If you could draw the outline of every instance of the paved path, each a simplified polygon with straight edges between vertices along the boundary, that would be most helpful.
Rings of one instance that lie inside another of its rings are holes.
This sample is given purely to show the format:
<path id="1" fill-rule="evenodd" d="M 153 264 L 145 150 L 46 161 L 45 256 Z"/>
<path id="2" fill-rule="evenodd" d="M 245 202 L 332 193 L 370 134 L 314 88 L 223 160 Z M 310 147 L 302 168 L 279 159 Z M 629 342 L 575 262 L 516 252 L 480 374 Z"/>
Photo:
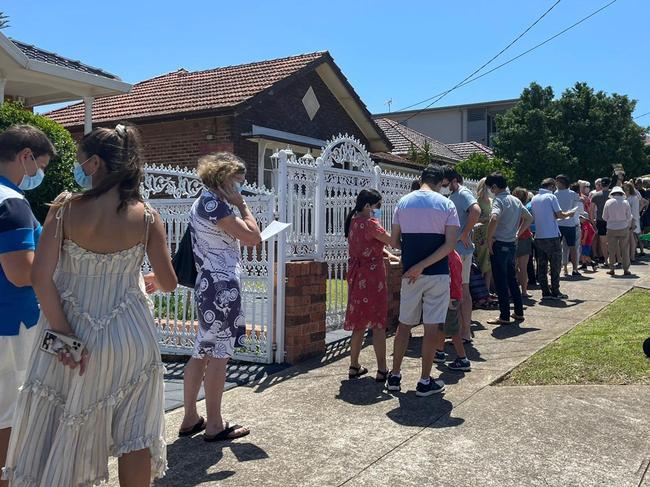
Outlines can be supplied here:
<path id="1" fill-rule="evenodd" d="M 444 395 L 418 399 L 413 392 L 419 373 L 419 337 L 414 337 L 403 367 L 403 393 L 388 396 L 370 377 L 350 382 L 346 377 L 348 365 L 345 344 L 330 347 L 328 355 L 322 360 L 287 369 L 253 384 L 229 390 L 224 397 L 225 418 L 251 426 L 251 436 L 225 444 L 205 444 L 200 436 L 190 439 L 175 438 L 182 416 L 182 409 L 167 414 L 169 472 L 156 486 L 230 485 L 245 486 L 379 486 L 462 485 L 473 486 L 637 486 L 650 484 L 650 387 L 626 386 L 594 386 L 520 387 L 489 386 L 494 380 L 640 282 L 650 287 L 650 266 L 642 265 L 634 267 L 641 279 L 608 278 L 602 270 L 578 282 L 563 281 L 562 288 L 573 299 L 550 306 L 538 304 L 527 309 L 528 320 L 521 326 L 499 327 L 477 324 L 475 346 L 470 352 L 474 371 L 463 375 L 439 368 L 448 388 Z M 364 348 L 361 362 L 374 368 L 371 347 Z M 481 324 L 494 314 L 481 310 L 474 317 Z M 114 460 L 111 465 L 112 486 L 117 484 Z"/>

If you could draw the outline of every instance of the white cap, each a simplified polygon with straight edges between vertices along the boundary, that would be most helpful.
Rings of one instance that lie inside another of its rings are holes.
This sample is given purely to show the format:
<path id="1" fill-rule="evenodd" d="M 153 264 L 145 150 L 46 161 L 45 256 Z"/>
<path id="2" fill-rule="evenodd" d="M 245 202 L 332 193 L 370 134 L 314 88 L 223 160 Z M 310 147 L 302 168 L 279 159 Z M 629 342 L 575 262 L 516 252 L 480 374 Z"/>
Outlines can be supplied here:
<path id="1" fill-rule="evenodd" d="M 619 193 L 623 195 L 625 195 L 625 194 L 622 188 L 618 186 L 615 186 L 610 192 L 611 195 L 613 195 L 617 193 Z"/>

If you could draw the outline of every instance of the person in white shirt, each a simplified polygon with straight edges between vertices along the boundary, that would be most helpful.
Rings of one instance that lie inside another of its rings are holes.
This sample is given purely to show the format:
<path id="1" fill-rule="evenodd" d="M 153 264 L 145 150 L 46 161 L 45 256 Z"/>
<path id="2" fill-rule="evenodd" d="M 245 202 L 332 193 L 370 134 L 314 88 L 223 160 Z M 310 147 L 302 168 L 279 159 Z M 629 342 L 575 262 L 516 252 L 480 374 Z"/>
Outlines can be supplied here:
<path id="1" fill-rule="evenodd" d="M 579 212 L 577 212 L 570 218 L 558 220 L 558 224 L 563 245 L 563 253 L 564 275 L 568 276 L 568 261 L 571 261 L 573 268 L 572 276 L 579 277 L 577 252 L 576 247 L 577 231 L 579 223 Z M 569 189 L 569 178 L 564 175 L 558 175 L 555 179 L 557 185 L 557 189 L 555 195 L 560 205 L 561 210 L 565 212 L 578 209 L 582 212 L 583 206 L 582 201 L 577 193 Z"/>
<path id="2" fill-rule="evenodd" d="M 636 250 L 638 243 L 638 237 L 641 233 L 640 220 L 640 212 L 641 208 L 640 203 L 640 196 L 631 182 L 623 183 L 623 189 L 627 197 L 627 201 L 630 206 L 632 215 L 632 226 L 630 230 L 629 240 L 630 254 L 630 262 L 636 262 Z"/>
<path id="3" fill-rule="evenodd" d="M 615 276 L 615 266 L 618 261 L 623 265 L 624 276 L 631 275 L 629 270 L 630 264 L 630 260 L 629 231 L 633 223 L 631 208 L 625 197 L 624 190 L 620 187 L 614 187 L 611 191 L 611 196 L 604 205 L 603 212 L 603 219 L 607 225 L 607 239 L 609 251 L 609 260 L 610 270 L 608 274 Z"/>

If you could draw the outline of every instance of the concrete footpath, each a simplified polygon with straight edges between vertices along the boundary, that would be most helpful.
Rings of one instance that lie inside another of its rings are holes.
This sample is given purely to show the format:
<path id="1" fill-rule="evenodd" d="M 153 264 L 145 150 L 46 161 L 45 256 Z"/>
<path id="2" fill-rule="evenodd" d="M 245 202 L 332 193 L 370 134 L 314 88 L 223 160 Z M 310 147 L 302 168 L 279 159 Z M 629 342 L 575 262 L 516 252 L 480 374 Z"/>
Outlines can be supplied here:
<path id="1" fill-rule="evenodd" d="M 218 444 L 203 443 L 201 434 L 189 439 L 175 437 L 184 411 L 180 409 L 167 413 L 168 473 L 156 486 L 236 485 L 241 486 L 409 486 L 432 485 L 467 486 L 650 486 L 650 386 L 578 386 L 522 387 L 490 386 L 493 381 L 639 283 L 650 287 L 650 267 L 647 262 L 632 267 L 638 279 L 610 278 L 601 270 L 578 281 L 562 281 L 562 290 L 571 297 L 567 302 L 547 305 L 529 303 L 526 323 L 500 328 L 484 324 L 495 312 L 476 311 L 475 340 L 469 354 L 473 367 L 472 373 L 455 373 L 440 365 L 437 372 L 448 386 L 445 395 L 417 399 L 414 392 L 419 373 L 420 329 L 416 329 L 403 369 L 402 392 L 390 396 L 373 380 L 375 368 L 372 347 L 363 348 L 362 361 L 371 371 L 368 377 L 352 381 L 347 379 L 347 343 L 330 345 L 326 358 L 286 369 L 259 381 L 230 390 L 224 396 L 225 419 L 251 427 L 252 435 L 235 441 Z M 111 485 L 117 485 L 116 461 L 111 461 Z M 540 291 L 533 291 L 535 301 L 540 298 Z"/>

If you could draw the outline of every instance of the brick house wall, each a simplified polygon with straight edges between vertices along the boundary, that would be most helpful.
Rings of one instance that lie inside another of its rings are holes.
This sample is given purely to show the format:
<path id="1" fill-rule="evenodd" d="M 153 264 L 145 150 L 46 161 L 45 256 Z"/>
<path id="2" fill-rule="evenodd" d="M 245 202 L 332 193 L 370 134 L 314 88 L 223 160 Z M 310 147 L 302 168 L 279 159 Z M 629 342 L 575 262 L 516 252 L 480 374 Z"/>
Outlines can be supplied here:
<path id="1" fill-rule="evenodd" d="M 252 125 L 256 125 L 323 140 L 327 140 L 340 133 L 352 135 L 368 147 L 368 141 L 355 123 L 314 70 L 293 80 L 287 85 L 261 96 L 252 106 L 242 109 L 235 117 L 232 131 L 235 153 L 246 162 L 250 181 L 256 181 L 258 172 L 258 149 L 256 143 L 247 140 L 239 134 L 252 132 Z M 313 120 L 310 120 L 301 100 L 311 85 L 320 106 Z"/>

